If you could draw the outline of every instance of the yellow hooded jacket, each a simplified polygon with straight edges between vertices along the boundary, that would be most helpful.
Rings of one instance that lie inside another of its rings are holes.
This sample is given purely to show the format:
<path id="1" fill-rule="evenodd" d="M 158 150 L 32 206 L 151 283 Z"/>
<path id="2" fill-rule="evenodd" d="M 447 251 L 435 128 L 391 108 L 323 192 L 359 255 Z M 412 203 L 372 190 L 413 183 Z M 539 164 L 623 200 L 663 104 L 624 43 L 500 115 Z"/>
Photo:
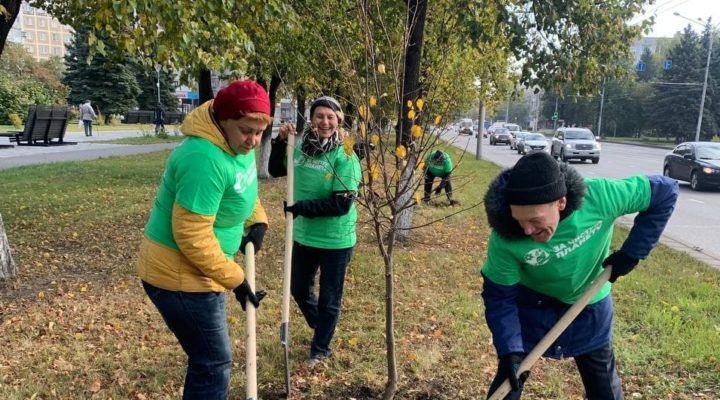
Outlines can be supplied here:
<path id="1" fill-rule="evenodd" d="M 175 202 L 172 211 L 172 233 L 179 251 L 156 242 L 145 236 L 141 244 L 137 270 L 138 274 L 142 280 L 154 286 L 171 291 L 200 292 L 220 292 L 237 287 L 244 279 L 244 272 L 238 264 L 225 255 L 213 231 L 215 216 L 200 215 L 189 211 Z M 230 155 L 236 154 L 230 147 L 212 119 L 210 113 L 212 101 L 208 101 L 188 114 L 180 129 L 184 135 L 205 138 Z M 245 222 L 245 228 L 257 223 L 268 223 L 267 216 L 258 198 L 251 215 Z"/>

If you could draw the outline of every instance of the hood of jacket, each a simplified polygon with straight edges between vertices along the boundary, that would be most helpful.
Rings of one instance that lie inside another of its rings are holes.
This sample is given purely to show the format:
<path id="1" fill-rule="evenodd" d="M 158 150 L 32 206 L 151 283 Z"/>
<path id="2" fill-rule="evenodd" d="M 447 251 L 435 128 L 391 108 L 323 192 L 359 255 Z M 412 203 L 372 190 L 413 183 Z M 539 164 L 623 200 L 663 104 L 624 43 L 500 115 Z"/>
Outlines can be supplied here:
<path id="1" fill-rule="evenodd" d="M 519 223 L 512 217 L 510 206 L 505 200 L 504 192 L 511 169 L 506 169 L 492 180 L 484 197 L 484 203 L 489 225 L 502 237 L 509 240 L 517 240 L 529 237 L 524 232 Z M 566 198 L 567 202 L 566 208 L 561 213 L 561 220 L 568 216 L 573 212 L 581 207 L 583 199 L 586 193 L 586 186 L 583 177 L 572 167 L 565 163 L 560 163 L 560 169 L 564 176 L 567 190 Z"/>
<path id="2" fill-rule="evenodd" d="M 221 132 L 219 127 L 214 120 L 211 114 L 213 100 L 204 103 L 190 112 L 185 118 L 179 130 L 186 136 L 193 136 L 207 139 L 227 153 L 233 156 L 237 154 L 232 150 Z"/>

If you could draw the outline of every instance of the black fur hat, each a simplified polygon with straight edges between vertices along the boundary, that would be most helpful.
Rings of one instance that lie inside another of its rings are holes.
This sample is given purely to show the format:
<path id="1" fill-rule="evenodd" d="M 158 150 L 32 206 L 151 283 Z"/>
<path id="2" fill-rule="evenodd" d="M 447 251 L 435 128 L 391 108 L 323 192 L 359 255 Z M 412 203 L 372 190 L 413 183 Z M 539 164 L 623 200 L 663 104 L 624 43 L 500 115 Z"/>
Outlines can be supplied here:
<path id="1" fill-rule="evenodd" d="M 512 169 L 506 169 L 492 180 L 484 197 L 484 201 L 488 222 L 493 229 L 501 236 L 506 239 L 521 239 L 527 237 L 523 231 L 520 225 L 512 216 L 510 206 L 506 199 L 506 188 Z M 581 207 L 586 191 L 586 187 L 583 177 L 572 167 L 564 163 L 558 165 L 560 173 L 563 177 L 566 190 L 565 196 L 567 201 L 566 207 L 561 213 L 561 219 L 563 219 Z"/>
<path id="2" fill-rule="evenodd" d="M 510 172 L 505 189 L 505 196 L 508 204 L 517 205 L 529 205 L 550 203 L 561 198 L 566 195 L 567 191 L 565 184 L 564 176 L 560 171 L 557 161 L 544 151 L 527 155 L 520 158 Z"/>

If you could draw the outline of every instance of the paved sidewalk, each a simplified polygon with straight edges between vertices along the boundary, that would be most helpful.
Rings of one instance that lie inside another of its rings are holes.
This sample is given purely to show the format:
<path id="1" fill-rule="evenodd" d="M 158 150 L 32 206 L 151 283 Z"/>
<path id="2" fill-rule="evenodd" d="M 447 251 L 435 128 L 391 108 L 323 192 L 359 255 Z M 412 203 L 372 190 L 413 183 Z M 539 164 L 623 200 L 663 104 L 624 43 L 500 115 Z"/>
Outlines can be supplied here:
<path id="1" fill-rule="evenodd" d="M 74 145 L 32 146 L 16 146 L 12 148 L 0 148 L 0 170 L 27 165 L 66 161 L 89 160 L 113 156 L 140 154 L 174 148 L 179 142 L 142 145 L 106 144 L 102 143 L 89 143 L 132 137 L 142 137 L 143 133 L 139 131 L 109 131 L 105 132 L 97 132 L 91 137 L 86 137 L 82 132 L 73 132 L 66 134 L 65 141 L 78 143 Z"/>

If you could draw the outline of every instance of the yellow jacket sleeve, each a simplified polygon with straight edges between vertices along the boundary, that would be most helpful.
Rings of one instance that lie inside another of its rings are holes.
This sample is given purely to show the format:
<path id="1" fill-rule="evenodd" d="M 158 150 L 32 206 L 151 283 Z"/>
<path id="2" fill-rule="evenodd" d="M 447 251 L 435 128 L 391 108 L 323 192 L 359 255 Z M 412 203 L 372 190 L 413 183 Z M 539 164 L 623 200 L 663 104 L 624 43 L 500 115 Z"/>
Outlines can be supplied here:
<path id="1" fill-rule="evenodd" d="M 175 241 L 182 254 L 205 275 L 228 289 L 233 289 L 242 283 L 244 279 L 244 272 L 238 264 L 226 257 L 213 231 L 214 216 L 206 216 L 193 213 L 175 203 L 172 213 L 172 230 Z"/>
<path id="2" fill-rule="evenodd" d="M 255 224 L 259 223 L 263 223 L 268 225 L 268 219 L 265 211 L 260 201 L 259 197 L 258 197 L 253 211 L 250 216 L 245 222 L 244 228 L 247 228 Z"/>

